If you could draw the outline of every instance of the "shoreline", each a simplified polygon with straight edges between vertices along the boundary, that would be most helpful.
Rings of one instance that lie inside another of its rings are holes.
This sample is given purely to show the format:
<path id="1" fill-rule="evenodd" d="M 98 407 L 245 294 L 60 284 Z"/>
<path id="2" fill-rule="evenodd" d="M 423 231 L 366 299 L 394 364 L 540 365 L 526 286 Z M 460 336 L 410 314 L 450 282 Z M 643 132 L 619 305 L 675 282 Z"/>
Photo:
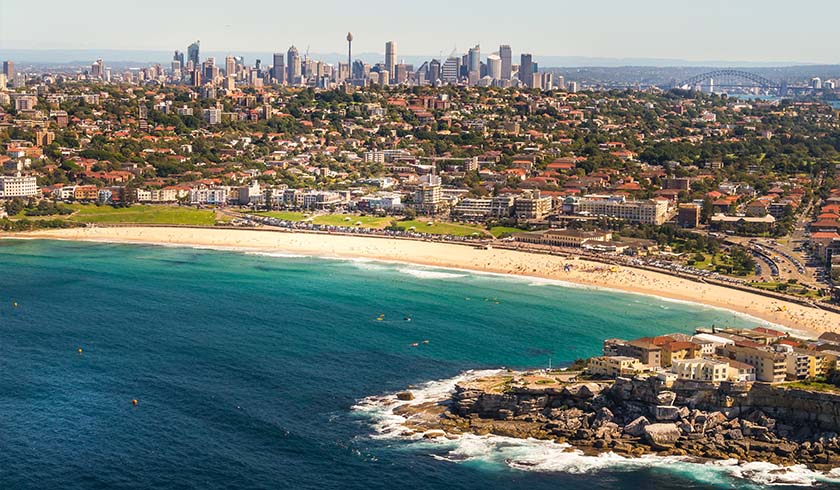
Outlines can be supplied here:
<path id="1" fill-rule="evenodd" d="M 781 390 L 760 383 L 734 388 L 710 384 L 699 389 L 693 381 L 663 387 L 652 378 L 639 377 L 610 380 L 578 380 L 575 373 L 538 371 L 470 370 L 451 378 L 431 381 L 401 391 L 364 397 L 352 409 L 369 417 L 376 438 L 453 447 L 441 459 L 458 463 L 468 456 L 501 460 L 510 468 L 526 471 L 565 471 L 565 467 L 583 459 L 600 467 L 618 465 L 670 465 L 677 463 L 699 468 L 711 465 L 731 477 L 767 484 L 798 484 L 836 483 L 840 474 L 836 470 L 840 449 L 836 439 L 819 444 L 816 453 L 810 448 L 836 425 L 836 417 L 823 425 L 802 419 L 800 404 L 830 404 L 839 395 Z M 740 402 L 731 408 L 709 393 L 725 390 Z M 771 417 L 765 414 L 768 399 L 779 404 L 779 411 Z M 665 400 L 672 405 L 659 406 Z M 511 447 L 519 450 L 505 453 Z M 699 402 L 694 409 L 687 406 Z"/>
<path id="2" fill-rule="evenodd" d="M 2 238 L 56 239 L 61 240 L 169 246 L 199 247 L 242 252 L 269 253 L 286 253 L 325 258 L 364 259 L 518 277 L 528 277 L 654 297 L 727 310 L 808 334 L 840 330 L 840 314 L 722 286 L 700 283 L 656 272 L 624 266 L 610 266 L 589 260 L 503 249 L 484 250 L 457 244 L 374 237 L 299 233 L 267 230 L 130 226 L 126 227 L 103 227 L 42 230 L 18 234 L 3 234 Z"/>

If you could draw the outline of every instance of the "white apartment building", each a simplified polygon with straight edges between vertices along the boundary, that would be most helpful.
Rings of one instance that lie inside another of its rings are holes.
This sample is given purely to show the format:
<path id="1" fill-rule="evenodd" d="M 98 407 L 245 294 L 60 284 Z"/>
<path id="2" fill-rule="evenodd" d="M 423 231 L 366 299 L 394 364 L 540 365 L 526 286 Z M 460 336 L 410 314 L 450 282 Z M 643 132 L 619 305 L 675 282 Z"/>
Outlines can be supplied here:
<path id="1" fill-rule="evenodd" d="M 676 374 L 678 379 L 708 382 L 721 382 L 729 380 L 730 365 L 727 361 L 705 358 L 701 359 L 676 359 L 672 361 L 671 370 Z"/>
<path id="2" fill-rule="evenodd" d="M 16 176 L 4 176 L 0 177 L 0 199 L 5 199 L 19 197 L 38 197 L 39 191 L 36 178 L 31 176 L 23 176 L 18 173 Z"/>
<path id="3" fill-rule="evenodd" d="M 229 187 L 217 187 L 215 188 L 196 188 L 190 190 L 190 203 L 193 204 L 220 205 L 224 205 L 228 203 Z"/>
<path id="4" fill-rule="evenodd" d="M 453 208 L 452 213 L 455 216 L 470 219 L 481 219 L 489 217 L 491 215 L 493 199 L 489 198 L 465 198 L 458 202 L 458 204 Z"/>
<path id="5" fill-rule="evenodd" d="M 661 200 L 627 200 L 624 196 L 606 195 L 589 195 L 579 198 L 571 197 L 566 200 L 565 206 L 574 214 L 594 216 L 602 216 L 624 220 L 634 223 L 662 225 L 668 218 L 669 206 L 667 201 Z"/>

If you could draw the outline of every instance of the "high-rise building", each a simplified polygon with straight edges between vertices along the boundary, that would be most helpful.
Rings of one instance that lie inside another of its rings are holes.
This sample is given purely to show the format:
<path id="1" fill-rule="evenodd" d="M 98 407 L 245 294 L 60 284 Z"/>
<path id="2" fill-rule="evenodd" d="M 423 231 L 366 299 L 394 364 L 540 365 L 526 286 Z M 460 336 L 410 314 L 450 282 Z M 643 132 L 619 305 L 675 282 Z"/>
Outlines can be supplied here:
<path id="1" fill-rule="evenodd" d="M 353 62 L 352 69 L 352 78 L 355 80 L 364 80 L 369 78 L 370 69 L 370 65 L 366 64 L 361 60 L 357 60 Z"/>
<path id="2" fill-rule="evenodd" d="M 461 58 L 457 56 L 452 56 L 447 59 L 441 68 L 440 80 L 446 83 L 457 83 L 459 79 Z"/>
<path id="3" fill-rule="evenodd" d="M 300 83 L 301 75 L 301 59 L 298 51 L 295 46 L 291 46 L 287 53 L 287 82 L 290 84 L 296 84 Z"/>
<path id="4" fill-rule="evenodd" d="M 501 45 L 499 51 L 499 56 L 501 60 L 501 79 L 506 80 L 511 80 L 512 76 L 512 51 L 510 45 Z"/>
<path id="5" fill-rule="evenodd" d="M 179 62 L 181 67 L 185 67 L 185 58 L 184 53 L 178 50 L 175 50 L 174 53 L 172 61 L 174 62 L 175 61 Z"/>
<path id="6" fill-rule="evenodd" d="M 15 79 L 15 72 L 14 61 L 8 60 L 3 62 L 3 73 L 6 77 L 6 79 L 13 82 Z"/>
<path id="7" fill-rule="evenodd" d="M 198 40 L 188 46 L 187 51 L 187 60 L 193 63 L 193 68 L 199 67 L 200 63 L 200 56 L 199 52 L 200 50 L 200 42 Z"/>
<path id="8" fill-rule="evenodd" d="M 534 87 L 534 66 L 532 54 L 526 53 L 521 54 L 521 58 L 519 70 L 519 80 L 523 82 L 526 86 L 530 87 Z"/>
<path id="9" fill-rule="evenodd" d="M 441 80 L 441 64 L 439 60 L 433 59 L 429 64 L 428 79 L 432 85 L 437 84 L 438 81 Z"/>
<path id="10" fill-rule="evenodd" d="M 385 48 L 385 60 L 386 70 L 391 74 L 395 73 L 395 69 L 397 62 L 397 44 L 393 41 L 387 41 Z"/>
<path id="11" fill-rule="evenodd" d="M 497 54 L 493 53 L 487 57 L 487 76 L 494 80 L 502 80 L 502 61 L 501 57 Z"/>
<path id="12" fill-rule="evenodd" d="M 480 55 L 480 45 L 476 45 L 475 47 L 469 49 L 468 56 L 468 75 L 476 74 L 476 76 L 480 75 L 481 68 Z"/>
<path id="13" fill-rule="evenodd" d="M 91 70 L 90 74 L 92 78 L 96 78 L 103 79 L 105 78 L 105 72 L 104 61 L 101 59 L 99 59 L 91 65 Z"/>
<path id="14" fill-rule="evenodd" d="M 228 55 L 225 60 L 225 75 L 229 77 L 230 76 L 236 76 L 236 61 L 234 57 L 230 55 Z"/>
<path id="15" fill-rule="evenodd" d="M 273 63 L 272 74 L 274 79 L 280 84 L 285 83 L 286 79 L 285 60 L 284 62 L 285 54 L 283 53 L 273 53 Z"/>
<path id="16" fill-rule="evenodd" d="M 408 65 L 402 63 L 395 66 L 395 70 L 392 76 L 392 84 L 405 84 L 408 80 L 408 75 L 409 69 Z"/>

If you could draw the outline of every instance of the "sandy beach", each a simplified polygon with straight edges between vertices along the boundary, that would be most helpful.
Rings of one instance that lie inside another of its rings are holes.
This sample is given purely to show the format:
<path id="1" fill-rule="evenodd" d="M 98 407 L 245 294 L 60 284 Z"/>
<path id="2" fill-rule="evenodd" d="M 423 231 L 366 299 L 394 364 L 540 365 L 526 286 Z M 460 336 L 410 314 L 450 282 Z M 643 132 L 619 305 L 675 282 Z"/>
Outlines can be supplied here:
<path id="1" fill-rule="evenodd" d="M 716 285 L 699 283 L 654 272 L 626 267 L 611 267 L 595 262 L 500 249 L 482 250 L 462 245 L 382 238 L 259 231 L 249 230 L 150 227 L 83 228 L 39 231 L 15 236 L 91 241 L 158 244 L 240 249 L 268 252 L 282 252 L 318 256 L 376 259 L 440 267 L 545 278 L 699 303 L 743 313 L 779 325 L 809 333 L 840 330 L 840 314 L 825 311 Z"/>

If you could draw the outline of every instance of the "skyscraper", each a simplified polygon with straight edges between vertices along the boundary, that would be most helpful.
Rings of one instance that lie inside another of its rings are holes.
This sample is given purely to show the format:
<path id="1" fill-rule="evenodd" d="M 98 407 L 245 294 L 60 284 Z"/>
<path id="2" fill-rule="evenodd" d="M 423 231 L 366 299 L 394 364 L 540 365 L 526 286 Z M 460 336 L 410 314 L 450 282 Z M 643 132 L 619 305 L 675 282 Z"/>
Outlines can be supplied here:
<path id="1" fill-rule="evenodd" d="M 439 60 L 433 59 L 429 64 L 428 80 L 429 80 L 431 84 L 436 85 L 438 81 L 441 77 L 441 64 Z"/>
<path id="2" fill-rule="evenodd" d="M 15 79 L 15 72 L 14 61 L 8 60 L 3 62 L 3 73 L 8 81 L 13 83 Z"/>
<path id="3" fill-rule="evenodd" d="M 395 41 L 387 41 L 385 49 L 385 60 L 386 70 L 392 75 L 395 71 L 395 67 L 397 63 L 397 47 Z"/>
<path id="4" fill-rule="evenodd" d="M 230 76 L 236 76 L 236 61 L 234 57 L 230 55 L 228 55 L 225 60 L 225 75 L 229 77 Z"/>
<path id="5" fill-rule="evenodd" d="M 96 62 L 91 65 L 91 77 L 96 78 L 105 79 L 105 71 L 104 62 L 102 59 L 98 59 Z"/>
<path id="6" fill-rule="evenodd" d="M 273 77 L 279 84 L 283 84 L 286 80 L 285 61 L 284 62 L 285 54 L 283 53 L 273 53 L 273 66 L 272 71 Z"/>
<path id="7" fill-rule="evenodd" d="M 489 55 L 487 59 L 487 75 L 494 80 L 498 80 L 502 79 L 502 62 L 501 58 L 498 54 L 494 53 Z"/>
<path id="8" fill-rule="evenodd" d="M 452 56 L 447 59 L 441 68 L 441 74 L 440 78 L 443 82 L 450 83 L 457 83 L 459 79 L 461 58 L 457 56 Z"/>
<path id="9" fill-rule="evenodd" d="M 194 68 L 200 66 L 200 57 L 199 53 L 200 47 L 200 42 L 198 40 L 188 46 L 187 51 L 187 60 L 192 62 Z"/>
<path id="10" fill-rule="evenodd" d="M 185 66 L 185 58 L 184 53 L 178 50 L 174 50 L 173 60 L 171 61 L 175 61 L 179 62 L 180 66 L 183 67 Z"/>
<path id="11" fill-rule="evenodd" d="M 300 83 L 301 73 L 301 59 L 298 51 L 295 46 L 291 46 L 287 53 L 287 82 L 290 84 L 295 84 Z"/>
<path id="12" fill-rule="evenodd" d="M 526 53 L 521 54 L 521 58 L 519 70 L 519 80 L 523 82 L 527 87 L 534 87 L 533 73 L 534 75 L 534 66 L 532 54 Z"/>
<path id="13" fill-rule="evenodd" d="M 480 53 L 480 45 L 476 45 L 475 47 L 469 49 L 468 56 L 468 71 L 470 74 L 474 73 L 479 74 L 481 70 Z"/>
<path id="14" fill-rule="evenodd" d="M 510 45 L 501 45 L 499 51 L 499 56 L 501 60 L 501 79 L 506 80 L 510 80 L 512 77 L 512 51 Z"/>

